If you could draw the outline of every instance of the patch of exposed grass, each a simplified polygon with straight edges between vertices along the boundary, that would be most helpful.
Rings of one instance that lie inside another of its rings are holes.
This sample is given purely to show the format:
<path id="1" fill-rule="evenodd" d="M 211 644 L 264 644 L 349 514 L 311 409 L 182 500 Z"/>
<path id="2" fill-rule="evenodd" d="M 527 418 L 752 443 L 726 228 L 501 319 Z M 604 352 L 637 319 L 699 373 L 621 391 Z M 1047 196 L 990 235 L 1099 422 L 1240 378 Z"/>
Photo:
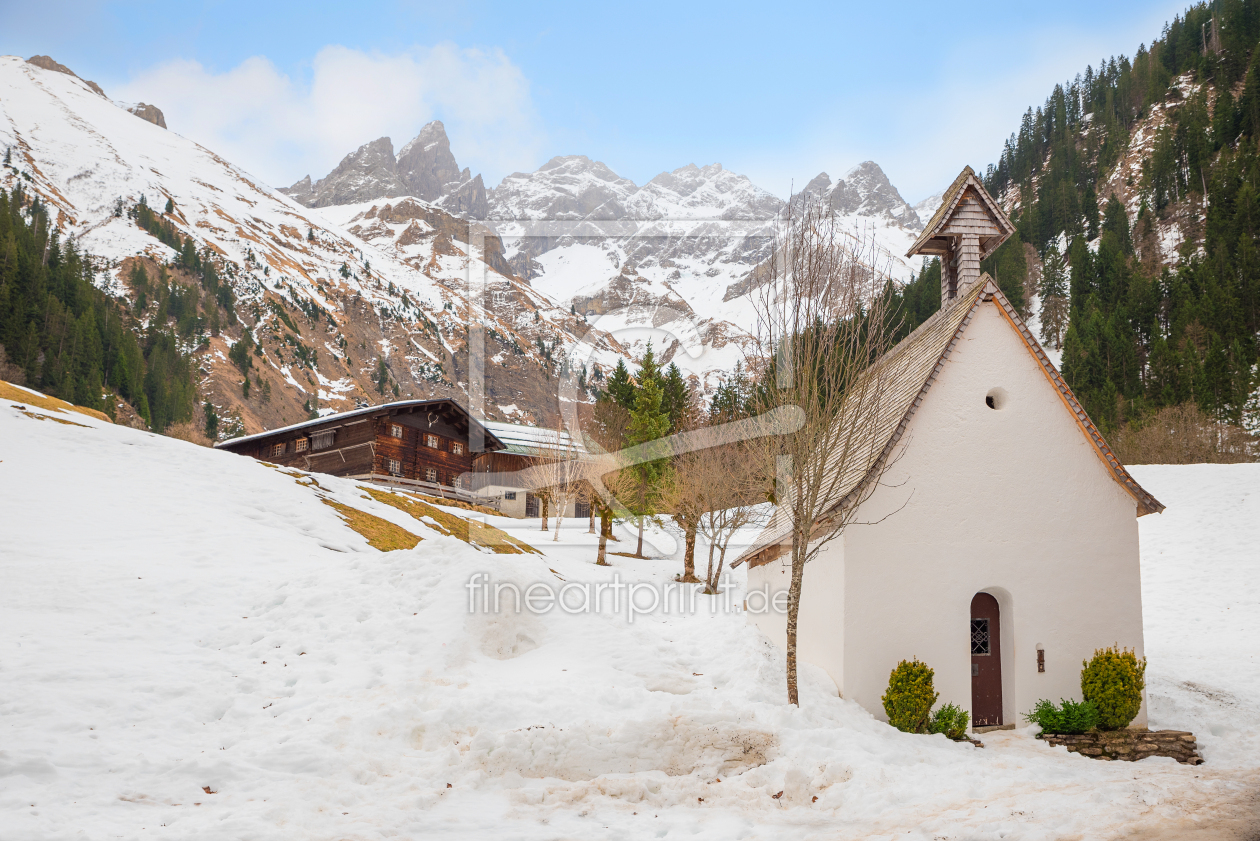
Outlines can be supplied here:
<path id="1" fill-rule="evenodd" d="M 32 405 L 46 410 L 60 412 L 68 410 L 105 421 L 112 422 L 108 416 L 102 412 L 75 405 L 60 399 L 26 390 L 13 385 L 5 381 L 0 381 L 0 398 L 14 401 L 18 403 Z M 80 423 L 71 425 L 82 426 Z"/>
<path id="2" fill-rule="evenodd" d="M 476 512 L 492 516 L 503 516 L 500 511 L 484 506 L 469 503 L 459 500 L 433 496 L 412 491 L 406 491 L 411 495 L 420 497 L 430 504 L 442 507 L 449 507 Z"/>
<path id="3" fill-rule="evenodd" d="M 53 421 L 65 425 L 87 428 L 85 425 L 61 418 L 50 415 L 46 415 L 23 410 L 19 412 L 25 416 L 33 419 L 40 420 Z"/>
<path id="4" fill-rule="evenodd" d="M 383 552 L 413 548 L 423 539 L 390 522 L 331 499 L 324 498 L 322 501 L 337 511 L 350 528 L 366 538 L 371 546 Z"/>
<path id="5" fill-rule="evenodd" d="M 304 487 L 313 487 L 321 491 L 327 492 L 329 490 L 321 485 L 315 476 L 287 469 L 281 468 L 275 465 L 269 465 L 277 468 L 284 474 L 295 478 L 296 483 Z"/>
<path id="6" fill-rule="evenodd" d="M 442 534 L 455 537 L 473 545 L 484 546 L 499 554 L 521 554 L 528 553 L 541 554 L 538 550 L 494 527 L 454 515 L 406 493 L 392 493 L 367 487 L 359 486 L 375 500 L 403 511 L 424 524 Z"/>

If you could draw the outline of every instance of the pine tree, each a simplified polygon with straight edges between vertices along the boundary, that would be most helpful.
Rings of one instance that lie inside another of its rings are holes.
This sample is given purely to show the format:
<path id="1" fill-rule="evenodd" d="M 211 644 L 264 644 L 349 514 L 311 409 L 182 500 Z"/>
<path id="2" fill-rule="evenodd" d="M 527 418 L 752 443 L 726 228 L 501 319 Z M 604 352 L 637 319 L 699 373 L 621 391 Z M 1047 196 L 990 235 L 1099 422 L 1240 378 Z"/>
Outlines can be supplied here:
<path id="1" fill-rule="evenodd" d="M 659 386 L 662 385 L 662 380 L 659 365 L 656 360 L 651 341 L 648 341 L 646 347 L 644 355 L 640 362 L 640 366 L 636 376 L 636 380 L 641 389 L 645 381 L 650 380 L 655 381 Z"/>
<path id="2" fill-rule="evenodd" d="M 691 389 L 677 365 L 671 361 L 663 381 L 663 389 L 662 408 L 670 420 L 670 432 L 678 432 L 684 428 L 691 401 Z"/>
<path id="3" fill-rule="evenodd" d="M 1041 340 L 1055 350 L 1062 350 L 1063 336 L 1067 326 L 1068 316 L 1068 296 L 1066 264 L 1056 245 L 1050 244 L 1043 261 L 1042 278 L 1040 291 L 1041 299 L 1040 319 L 1041 323 Z"/>
<path id="4" fill-rule="evenodd" d="M 669 417 L 662 408 L 662 389 L 657 377 L 647 377 L 640 382 L 636 390 L 635 407 L 631 414 L 626 436 L 628 446 L 642 446 L 641 461 L 631 467 L 637 480 L 637 489 L 628 507 L 638 520 L 638 544 L 635 555 L 642 558 L 644 520 L 657 512 L 661 485 L 669 468 L 669 448 L 660 440 L 669 435 L 670 424 Z M 650 347 L 645 359 L 651 360 Z"/>
<path id="5" fill-rule="evenodd" d="M 377 389 L 378 393 L 383 395 L 389 379 L 388 369 L 383 357 L 378 359 L 378 361 L 375 374 L 373 378 L 377 385 Z"/>
<path id="6" fill-rule="evenodd" d="M 1099 232 L 1100 216 L 1096 193 L 1093 184 L 1091 183 L 1086 187 L 1083 198 L 1082 206 L 1085 223 L 1085 233 L 1086 239 L 1091 241 L 1097 238 Z"/>
<path id="7" fill-rule="evenodd" d="M 635 407 L 636 387 L 623 360 L 619 359 L 616 367 L 607 380 L 606 394 L 617 404 L 628 411 L 632 411 Z"/>
<path id="8" fill-rule="evenodd" d="M 167 215 L 172 214 L 174 210 L 174 206 L 173 199 L 168 198 L 165 208 L 164 213 Z"/>
<path id="9" fill-rule="evenodd" d="M 219 419 L 213 405 L 209 401 L 205 401 L 203 409 L 205 418 L 205 435 L 212 440 L 217 440 L 219 425 Z"/>

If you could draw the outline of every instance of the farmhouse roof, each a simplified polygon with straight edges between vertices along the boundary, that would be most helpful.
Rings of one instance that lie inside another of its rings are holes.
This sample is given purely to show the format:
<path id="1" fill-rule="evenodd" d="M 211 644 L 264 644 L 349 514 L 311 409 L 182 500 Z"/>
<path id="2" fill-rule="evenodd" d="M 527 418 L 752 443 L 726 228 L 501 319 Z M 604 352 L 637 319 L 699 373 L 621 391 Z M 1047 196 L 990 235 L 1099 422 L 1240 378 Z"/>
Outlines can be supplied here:
<path id="1" fill-rule="evenodd" d="M 885 366 L 883 374 L 889 378 L 886 400 L 861 445 L 849 449 L 866 457 L 853 459 L 833 491 L 827 511 L 843 510 L 876 475 L 879 463 L 889 457 L 982 302 L 993 301 L 1024 342 L 1112 477 L 1135 499 L 1138 516 L 1162 511 L 1165 507 L 1139 485 L 1124 468 L 1028 328 L 988 274 L 949 302 L 872 366 Z M 778 558 L 785 538 L 790 539 L 792 527 L 787 506 L 778 507 L 758 540 L 736 560 L 732 567 L 749 560 L 752 567 Z M 825 524 L 825 516 L 815 529 Z"/>
<path id="2" fill-rule="evenodd" d="M 451 411 L 472 428 L 480 426 L 485 432 L 484 450 L 502 450 L 505 445 L 493 432 L 488 430 L 488 424 L 480 423 L 455 401 L 443 398 L 438 399 L 397 401 L 324 416 L 319 418 L 232 439 L 214 444 L 215 448 L 231 449 L 242 444 L 258 441 L 272 436 L 283 435 L 315 427 L 328 427 L 354 418 L 387 414 L 430 408 L 440 408 L 446 411 Z"/>

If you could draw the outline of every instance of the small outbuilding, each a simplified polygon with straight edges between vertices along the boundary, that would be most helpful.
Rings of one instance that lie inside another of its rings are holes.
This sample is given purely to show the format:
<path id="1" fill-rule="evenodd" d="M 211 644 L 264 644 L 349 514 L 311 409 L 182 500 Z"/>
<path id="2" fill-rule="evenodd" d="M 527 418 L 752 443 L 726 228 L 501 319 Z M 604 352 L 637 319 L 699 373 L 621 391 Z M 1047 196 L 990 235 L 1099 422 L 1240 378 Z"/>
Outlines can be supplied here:
<path id="1" fill-rule="evenodd" d="M 980 265 L 1015 229 L 971 169 L 966 168 L 945 194 L 943 203 L 908 254 L 940 257 L 942 266 L 942 308 L 880 360 L 895 370 L 893 396 L 881 413 L 871 464 L 833 497 L 838 507 L 861 482 L 874 481 L 878 457 L 890 465 L 843 534 L 826 546 L 806 570 L 798 627 L 798 657 L 827 671 L 843 697 L 855 700 L 881 719 L 889 674 L 899 661 L 917 658 L 933 668 L 940 700 L 969 708 L 974 727 L 1015 726 L 1039 699 L 1080 698 L 1079 671 L 1096 649 L 1117 644 L 1143 656 L 1143 623 L 1137 518 L 1164 509 L 1123 467 L 1012 305 Z M 790 577 L 791 524 L 774 517 L 765 532 L 736 563 L 748 563 L 749 616 L 774 642 L 786 644 L 786 616 L 773 608 L 774 594 L 787 589 Z M 1146 727 L 1146 703 L 1131 727 Z"/>
<path id="2" fill-rule="evenodd" d="M 506 516 L 521 518 L 541 517 L 545 508 L 554 517 L 556 505 L 546 487 L 525 487 L 518 481 L 513 481 L 513 475 L 552 461 L 579 458 L 588 454 L 583 444 L 566 431 L 502 422 L 486 421 L 485 426 L 504 446 L 500 449 L 486 452 L 475 459 L 473 479 L 478 493 L 497 499 L 499 510 Z M 591 517 L 591 507 L 585 485 L 582 491 L 571 495 L 564 512 L 564 517 L 582 519 Z"/>

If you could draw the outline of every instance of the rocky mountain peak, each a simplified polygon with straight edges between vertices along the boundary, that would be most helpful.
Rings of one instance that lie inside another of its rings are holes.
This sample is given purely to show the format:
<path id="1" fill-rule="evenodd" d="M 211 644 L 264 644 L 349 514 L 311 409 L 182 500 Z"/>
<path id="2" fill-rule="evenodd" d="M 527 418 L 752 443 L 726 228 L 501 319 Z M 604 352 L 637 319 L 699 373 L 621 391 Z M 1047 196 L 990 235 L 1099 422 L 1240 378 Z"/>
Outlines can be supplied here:
<path id="1" fill-rule="evenodd" d="M 471 179 L 462 173 L 451 150 L 444 126 L 440 121 L 432 121 L 423 127 L 419 134 L 404 146 L 399 154 L 397 162 L 397 174 L 412 195 L 427 201 L 436 202 L 442 198 L 452 186 L 456 187 Z"/>
<path id="2" fill-rule="evenodd" d="M 914 209 L 904 200 L 879 166 L 874 161 L 866 161 L 851 170 L 844 178 L 833 184 L 827 172 L 820 173 L 805 186 L 798 195 L 810 195 L 818 197 L 829 203 L 832 209 L 840 214 L 883 218 L 908 229 L 917 231 L 922 229 L 923 223 Z"/>
<path id="3" fill-rule="evenodd" d="M 345 157 L 328 176 L 311 185 L 308 177 L 287 189 L 280 190 L 309 207 L 322 207 L 367 201 L 376 198 L 406 195 L 406 188 L 396 175 L 396 165 L 391 138 L 382 137 L 363 145 Z M 308 192 L 299 191 L 304 184 Z"/>
<path id="4" fill-rule="evenodd" d="M 86 84 L 90 88 L 98 94 L 104 97 L 105 93 L 97 83 L 79 77 L 67 67 L 57 62 L 49 56 L 45 55 L 35 55 L 26 60 L 27 63 L 45 70 L 62 73 L 78 79 Z"/>
<path id="5" fill-rule="evenodd" d="M 490 191 L 490 217 L 498 220 L 541 219 L 575 221 L 591 219 L 606 220 L 620 219 L 625 215 L 624 200 L 638 189 L 633 182 L 618 175 L 603 163 L 581 155 L 555 156 L 533 173 L 514 173 L 504 178 L 497 188 Z"/>
<path id="6" fill-rule="evenodd" d="M 831 206 L 841 213 L 871 216 L 884 216 L 906 227 L 921 229 L 922 222 L 875 162 L 866 160 L 849 172 L 843 180 L 837 182 L 831 194 Z"/>
<path id="7" fill-rule="evenodd" d="M 816 176 L 801 190 L 801 194 L 805 194 L 821 196 L 828 195 L 832 186 L 832 182 L 827 172 L 821 172 Z"/>
<path id="8" fill-rule="evenodd" d="M 458 214 L 480 219 L 487 215 L 486 191 L 480 176 L 473 176 L 467 168 L 460 170 L 452 153 L 444 125 L 439 121 L 433 121 L 424 126 L 418 135 L 403 146 L 395 158 L 391 138 L 383 137 L 364 145 L 349 155 L 326 177 L 311 185 L 308 177 L 281 191 L 308 207 L 325 207 L 409 195 L 437 205 Z"/>
<path id="9" fill-rule="evenodd" d="M 141 102 L 127 108 L 129 112 L 139 117 L 164 129 L 168 128 L 163 113 L 157 106 Z"/>

